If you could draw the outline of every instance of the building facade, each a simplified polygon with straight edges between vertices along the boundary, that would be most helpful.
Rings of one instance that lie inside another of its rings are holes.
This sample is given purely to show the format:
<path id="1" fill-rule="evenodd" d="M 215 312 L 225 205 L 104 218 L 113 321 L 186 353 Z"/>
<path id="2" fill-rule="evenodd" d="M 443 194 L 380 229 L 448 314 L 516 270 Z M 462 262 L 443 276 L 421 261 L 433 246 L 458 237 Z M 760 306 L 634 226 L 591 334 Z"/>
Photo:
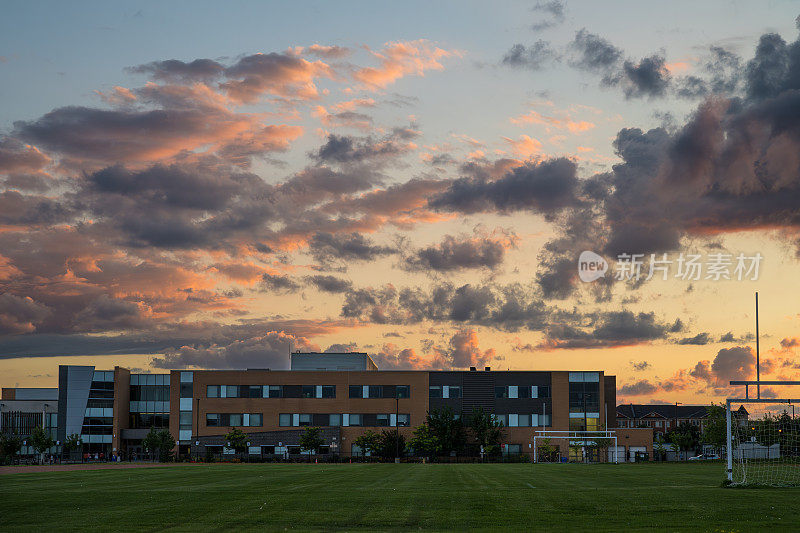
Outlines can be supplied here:
<path id="1" fill-rule="evenodd" d="M 315 361 L 313 357 L 292 358 L 292 365 L 325 370 L 175 370 L 162 374 L 138 374 L 121 367 L 102 371 L 90 366 L 60 366 L 56 405 L 57 437 L 60 441 L 73 434 L 80 434 L 85 452 L 129 456 L 142 454 L 142 440 L 152 428 L 168 429 L 177 441 L 177 453 L 201 456 L 211 453 L 230 453 L 224 436 L 235 427 L 249 434 L 249 454 L 261 456 L 285 456 L 299 453 L 299 436 L 305 426 L 320 426 L 325 444 L 321 450 L 347 457 L 361 453 L 353 441 L 368 430 L 377 431 L 394 428 L 410 440 L 414 428 L 423 424 L 430 409 L 450 408 L 456 416 L 468 416 L 479 407 L 492 414 L 505 425 L 503 451 L 510 454 L 531 454 L 536 431 L 593 431 L 616 427 L 615 378 L 600 371 L 478 371 L 378 371 L 367 355 L 324 354 Z M 567 443 L 555 443 L 563 456 L 568 456 Z M 351 364 L 365 370 L 341 370 Z"/>

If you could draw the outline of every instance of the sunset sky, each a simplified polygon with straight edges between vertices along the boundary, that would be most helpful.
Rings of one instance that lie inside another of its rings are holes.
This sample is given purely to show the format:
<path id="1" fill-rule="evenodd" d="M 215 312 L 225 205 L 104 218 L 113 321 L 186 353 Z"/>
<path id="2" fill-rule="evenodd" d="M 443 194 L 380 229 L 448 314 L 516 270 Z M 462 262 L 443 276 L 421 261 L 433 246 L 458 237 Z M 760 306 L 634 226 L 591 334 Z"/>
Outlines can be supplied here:
<path id="1" fill-rule="evenodd" d="M 6 3 L 0 23 L 0 386 L 56 386 L 58 364 L 122 365 L 145 373 L 184 368 L 286 368 L 289 350 L 366 351 L 381 368 L 598 369 L 617 376 L 619 402 L 710 402 L 730 396 L 729 380 L 755 378 L 754 293 L 759 291 L 762 379 L 800 379 L 800 20 L 797 2 L 550 2 L 282 2 Z M 652 255 L 674 261 L 665 277 L 616 280 L 619 254 L 643 254 L 645 275 Z M 611 262 L 605 277 L 589 283 L 578 278 L 578 255 L 593 250 Z M 704 269 L 697 280 L 677 276 L 679 256 L 699 255 Z M 738 255 L 762 257 L 758 273 L 736 278 Z M 729 279 L 707 279 L 713 258 L 730 259 Z"/>

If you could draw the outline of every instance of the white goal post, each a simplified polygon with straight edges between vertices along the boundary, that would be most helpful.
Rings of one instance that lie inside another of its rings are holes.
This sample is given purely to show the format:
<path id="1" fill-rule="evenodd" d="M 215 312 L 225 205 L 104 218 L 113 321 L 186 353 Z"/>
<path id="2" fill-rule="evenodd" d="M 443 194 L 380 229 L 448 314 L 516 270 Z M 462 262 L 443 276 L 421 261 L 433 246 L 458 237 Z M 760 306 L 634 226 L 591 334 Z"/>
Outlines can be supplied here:
<path id="1" fill-rule="evenodd" d="M 533 440 L 533 463 L 539 462 L 537 440 L 560 441 L 567 441 L 567 449 L 571 446 L 578 444 L 582 446 L 593 446 L 598 439 L 608 439 L 613 441 L 613 455 L 615 464 L 619 463 L 618 450 L 618 439 L 614 430 L 580 431 L 554 430 L 539 430 L 535 432 Z"/>
<path id="2" fill-rule="evenodd" d="M 749 387 L 799 385 L 799 381 L 731 381 L 730 385 L 744 385 L 748 387 L 744 398 L 731 398 L 726 400 L 726 478 L 731 485 L 744 486 L 766 486 L 777 487 L 800 486 L 800 418 L 796 417 L 795 404 L 800 404 L 800 398 L 772 398 L 750 398 Z"/>

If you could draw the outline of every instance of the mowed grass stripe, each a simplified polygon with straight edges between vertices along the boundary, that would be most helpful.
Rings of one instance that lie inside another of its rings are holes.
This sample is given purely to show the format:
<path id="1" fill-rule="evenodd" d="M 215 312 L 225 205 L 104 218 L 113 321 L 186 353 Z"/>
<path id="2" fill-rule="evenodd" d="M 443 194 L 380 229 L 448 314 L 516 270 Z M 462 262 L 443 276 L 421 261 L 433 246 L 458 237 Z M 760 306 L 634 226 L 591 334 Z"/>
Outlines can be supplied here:
<path id="1" fill-rule="evenodd" d="M 0 531 L 56 530 L 61 531 L 99 531 L 322 530 L 337 529 L 354 530 L 558 530 L 633 531 L 660 528 L 669 531 L 793 531 L 800 522 L 799 489 L 751 490 L 719 488 L 723 473 L 721 464 L 551 465 L 509 464 L 251 464 L 176 465 L 162 468 L 16 474 L 0 476 Z"/>

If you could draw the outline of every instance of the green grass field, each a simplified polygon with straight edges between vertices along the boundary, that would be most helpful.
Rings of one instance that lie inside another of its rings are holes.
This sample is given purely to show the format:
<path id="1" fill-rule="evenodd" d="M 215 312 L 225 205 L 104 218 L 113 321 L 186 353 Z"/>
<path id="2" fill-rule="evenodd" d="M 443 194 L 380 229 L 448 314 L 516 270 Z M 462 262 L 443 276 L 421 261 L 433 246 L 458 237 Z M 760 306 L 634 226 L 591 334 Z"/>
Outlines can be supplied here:
<path id="1" fill-rule="evenodd" d="M 63 530 L 87 531 L 138 530 L 329 530 L 335 528 L 350 530 L 456 530 L 469 529 L 631 531 L 658 528 L 668 531 L 724 531 L 793 530 L 800 528 L 800 489 L 721 489 L 722 464 L 537 465 L 525 464 L 400 464 L 285 465 L 281 464 L 214 464 L 210 465 L 178 465 L 161 468 L 12 474 L 0 476 L 0 531 Z"/>

